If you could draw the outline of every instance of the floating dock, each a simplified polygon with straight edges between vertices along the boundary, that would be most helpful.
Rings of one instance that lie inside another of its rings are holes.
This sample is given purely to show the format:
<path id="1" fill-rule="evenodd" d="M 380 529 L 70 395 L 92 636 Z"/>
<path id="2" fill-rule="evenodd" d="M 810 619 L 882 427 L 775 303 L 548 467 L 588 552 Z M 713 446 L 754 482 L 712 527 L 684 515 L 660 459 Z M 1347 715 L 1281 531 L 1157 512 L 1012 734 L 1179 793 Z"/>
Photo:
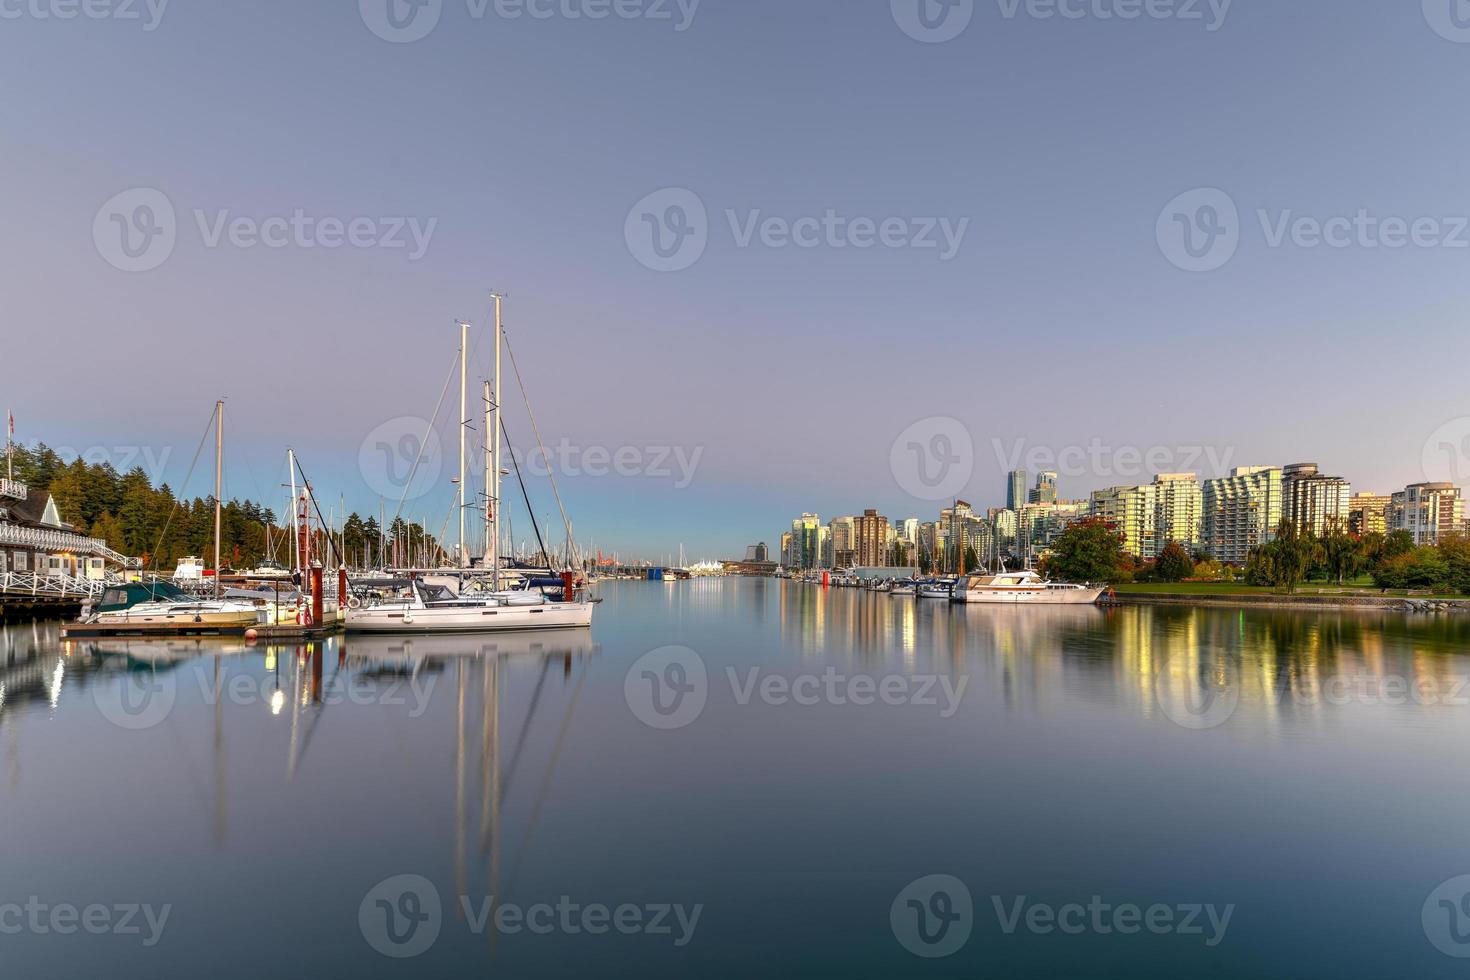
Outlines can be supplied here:
<path id="1" fill-rule="evenodd" d="M 244 625 L 226 626 L 186 623 L 133 623 L 109 624 L 72 622 L 61 625 L 60 631 L 62 638 L 154 637 L 249 636 L 263 640 L 317 639 L 340 632 L 343 628 L 342 622 L 332 622 L 316 626 L 284 625 Z"/>

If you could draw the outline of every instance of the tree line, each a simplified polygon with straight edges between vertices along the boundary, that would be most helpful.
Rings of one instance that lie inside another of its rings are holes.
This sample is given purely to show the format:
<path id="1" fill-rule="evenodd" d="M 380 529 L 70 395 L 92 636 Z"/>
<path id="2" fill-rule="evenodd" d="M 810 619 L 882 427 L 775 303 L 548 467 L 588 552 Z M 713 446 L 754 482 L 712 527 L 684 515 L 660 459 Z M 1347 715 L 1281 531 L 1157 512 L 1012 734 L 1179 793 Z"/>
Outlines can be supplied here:
<path id="1" fill-rule="evenodd" d="M 1233 581 L 1239 578 L 1247 584 L 1293 591 L 1306 581 L 1343 585 L 1369 577 L 1375 587 L 1385 590 L 1419 590 L 1445 594 L 1470 594 L 1470 538 L 1456 534 L 1443 535 L 1437 545 L 1417 545 L 1409 531 L 1353 535 L 1340 525 L 1331 525 L 1321 536 L 1283 520 L 1271 541 L 1251 549 L 1244 569 L 1229 568 L 1175 541 L 1168 542 L 1156 560 L 1142 561 L 1127 553 L 1116 525 L 1099 518 L 1086 518 L 1065 529 L 1041 564 L 1042 573 L 1056 580 L 1121 583 L 1132 582 Z"/>
<path id="2" fill-rule="evenodd" d="M 181 557 L 212 554 L 214 541 L 214 496 L 180 498 L 165 481 L 155 487 L 141 466 L 120 474 L 109 462 L 66 461 L 43 442 L 33 447 L 14 446 L 14 478 L 53 497 L 62 520 L 72 525 L 77 532 L 104 540 L 113 551 L 144 559 L 147 569 L 171 572 Z M 276 515 L 268 506 L 248 499 L 224 501 L 221 508 L 221 564 L 228 569 L 250 569 L 271 557 L 290 568 L 293 550 L 289 527 L 290 515 Z M 420 558 L 436 562 L 443 553 L 438 541 L 419 524 L 396 518 L 383 536 L 378 520 L 351 513 L 332 536 L 331 542 L 349 565 L 384 564 L 384 553 L 391 560 L 395 550 L 403 561 Z M 319 530 L 314 547 L 327 565 L 334 563 L 325 533 Z"/>

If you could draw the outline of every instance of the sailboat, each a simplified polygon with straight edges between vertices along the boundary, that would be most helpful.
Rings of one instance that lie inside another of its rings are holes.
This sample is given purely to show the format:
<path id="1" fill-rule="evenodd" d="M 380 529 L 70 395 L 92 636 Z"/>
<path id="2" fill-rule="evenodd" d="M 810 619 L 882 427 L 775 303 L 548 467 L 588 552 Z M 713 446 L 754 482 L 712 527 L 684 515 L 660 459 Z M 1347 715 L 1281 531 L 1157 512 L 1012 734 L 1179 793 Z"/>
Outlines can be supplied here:
<path id="1" fill-rule="evenodd" d="M 216 438 L 214 513 L 214 554 L 213 599 L 201 599 L 161 580 L 112 586 L 107 589 L 96 607 L 84 609 L 82 624 L 116 627 L 178 628 L 188 629 L 201 627 L 243 629 L 265 621 L 254 603 L 222 598 L 219 573 L 222 502 L 222 470 L 224 403 L 217 401 L 215 412 Z M 203 570 L 198 558 L 192 556 L 179 562 L 182 569 L 191 561 L 198 574 L 183 577 L 203 578 Z"/>
<path id="2" fill-rule="evenodd" d="M 492 293 L 495 309 L 493 381 L 486 384 L 486 509 L 485 562 L 489 571 L 488 590 L 482 593 L 456 592 L 447 586 L 412 580 L 406 593 L 368 604 L 352 599 L 344 619 L 349 632 L 409 633 L 456 632 L 473 633 L 508 630 L 590 628 L 596 601 L 569 593 L 564 601 L 554 600 L 537 591 L 502 591 L 500 547 L 500 407 L 501 403 L 502 295 Z M 467 573 L 469 564 L 464 532 L 465 485 L 465 436 L 468 339 L 469 324 L 460 323 L 461 402 L 459 493 L 460 502 L 459 559 L 461 574 Z"/>

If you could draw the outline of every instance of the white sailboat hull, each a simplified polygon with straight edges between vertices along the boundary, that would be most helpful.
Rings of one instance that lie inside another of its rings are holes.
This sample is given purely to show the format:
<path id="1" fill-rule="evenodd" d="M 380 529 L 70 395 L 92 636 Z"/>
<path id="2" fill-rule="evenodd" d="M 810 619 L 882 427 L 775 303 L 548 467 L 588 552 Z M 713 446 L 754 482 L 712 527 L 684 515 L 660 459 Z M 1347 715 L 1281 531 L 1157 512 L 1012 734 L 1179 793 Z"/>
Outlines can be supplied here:
<path id="1" fill-rule="evenodd" d="M 540 605 L 471 605 L 459 604 L 440 607 L 431 606 L 415 608 L 406 604 L 393 603 L 347 610 L 345 621 L 347 632 L 412 633 L 470 633 L 519 630 L 590 628 L 595 603 L 589 602 L 548 602 Z"/>

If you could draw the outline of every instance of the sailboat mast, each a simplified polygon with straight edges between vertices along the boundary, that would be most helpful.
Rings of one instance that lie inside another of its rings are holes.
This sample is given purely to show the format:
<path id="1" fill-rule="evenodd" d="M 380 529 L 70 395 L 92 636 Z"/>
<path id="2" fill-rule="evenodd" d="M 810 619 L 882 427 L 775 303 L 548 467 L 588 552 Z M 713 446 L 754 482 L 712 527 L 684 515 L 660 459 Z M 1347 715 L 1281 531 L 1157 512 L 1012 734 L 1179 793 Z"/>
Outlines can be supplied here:
<path id="1" fill-rule="evenodd" d="M 300 546 L 300 532 L 298 518 L 299 510 L 297 496 L 295 475 L 296 469 L 294 453 L 294 449 L 288 449 L 288 467 L 291 491 L 291 502 L 290 500 L 292 535 L 293 539 L 294 571 L 302 573 L 302 558 Z"/>
<path id="2" fill-rule="evenodd" d="M 220 595 L 220 559 L 222 516 L 222 457 L 224 401 L 219 399 L 216 406 L 216 459 L 214 525 L 214 568 L 215 572 L 214 593 L 217 599 Z"/>
<path id="3" fill-rule="evenodd" d="M 458 565 L 462 568 L 468 566 L 465 532 L 466 484 L 465 477 L 466 461 L 467 387 L 467 354 L 469 323 L 459 322 L 461 333 L 459 357 L 460 365 L 459 461 L 458 481 L 459 487 L 458 552 Z"/>
<path id="4" fill-rule="evenodd" d="M 499 410 L 501 395 L 502 306 L 503 295 L 495 292 L 492 296 L 495 302 L 495 310 L 493 371 L 487 415 L 488 436 L 490 443 L 490 479 L 487 483 L 488 507 L 487 537 L 490 543 L 491 591 L 499 591 L 499 553 L 500 451 L 500 427 Z"/>

